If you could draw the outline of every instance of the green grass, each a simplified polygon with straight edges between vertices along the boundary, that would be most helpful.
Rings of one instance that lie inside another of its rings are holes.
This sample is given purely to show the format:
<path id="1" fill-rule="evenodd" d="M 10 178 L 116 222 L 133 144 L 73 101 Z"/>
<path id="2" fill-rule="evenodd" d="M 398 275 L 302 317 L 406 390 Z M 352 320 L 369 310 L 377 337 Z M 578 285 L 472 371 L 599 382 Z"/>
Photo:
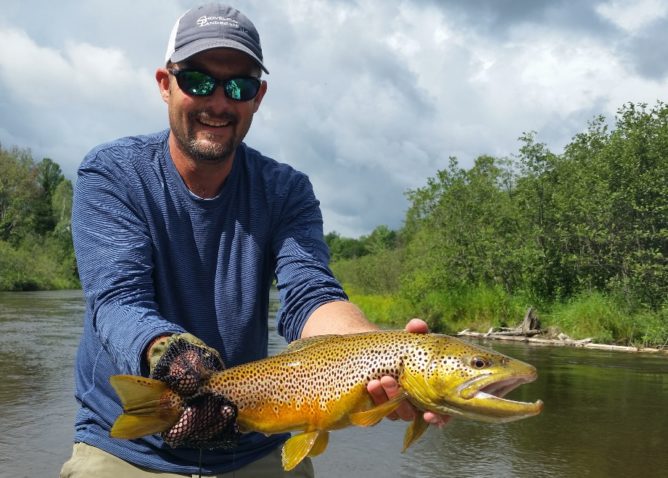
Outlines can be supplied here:
<path id="1" fill-rule="evenodd" d="M 56 255 L 57 249 L 48 246 L 50 241 L 46 240 L 44 245 L 15 249 L 5 242 L 0 241 L 0 290 L 7 291 L 68 289 L 80 287 L 80 285 L 74 273 L 74 266 L 73 261 L 64 260 Z"/>
<path id="2" fill-rule="evenodd" d="M 370 294 L 361 293 L 349 286 L 345 286 L 351 301 L 357 304 L 372 321 L 402 327 L 411 317 L 419 317 L 425 320 L 433 331 L 453 334 L 464 329 L 485 332 L 490 328 L 504 326 L 513 327 L 520 324 L 528 307 L 534 305 L 529 298 L 520 295 L 510 296 L 502 288 L 482 286 L 448 291 L 431 291 L 416 305 L 398 295 Z M 648 309 L 629 311 L 614 298 L 597 292 L 590 292 L 564 302 L 538 305 L 537 312 L 543 328 L 556 327 L 562 332 L 575 339 L 591 338 L 598 343 L 655 347 L 668 346 L 668 303 L 660 310 L 655 312 Z"/>
<path id="3" fill-rule="evenodd" d="M 345 286 L 345 289 L 351 301 L 360 307 L 370 321 L 381 324 L 394 325 L 401 327 L 412 317 L 410 304 L 406 301 L 395 295 L 371 294 L 364 294 L 357 292 L 352 286 Z"/>
<path id="4" fill-rule="evenodd" d="M 664 346 L 668 341 L 668 306 L 657 312 L 646 310 L 630 311 L 609 296 L 596 292 L 588 292 L 580 295 L 566 302 L 554 304 L 546 317 L 546 321 L 549 325 L 556 326 L 569 336 L 577 339 L 592 338 L 595 342 L 610 344 L 642 346 Z"/>

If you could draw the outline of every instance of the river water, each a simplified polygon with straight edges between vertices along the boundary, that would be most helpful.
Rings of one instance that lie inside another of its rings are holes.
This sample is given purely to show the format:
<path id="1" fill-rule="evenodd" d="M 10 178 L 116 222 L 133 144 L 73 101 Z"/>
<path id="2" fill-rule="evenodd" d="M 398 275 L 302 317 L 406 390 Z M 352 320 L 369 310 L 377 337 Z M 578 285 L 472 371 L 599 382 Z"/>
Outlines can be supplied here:
<path id="1" fill-rule="evenodd" d="M 333 432 L 326 453 L 314 459 L 317 477 L 412 477 L 426 478 L 447 477 L 668 477 L 668 357 L 506 344 L 490 342 L 484 345 L 536 365 L 540 379 L 513 392 L 512 397 L 530 402 L 540 397 L 546 404 L 541 416 L 498 426 L 459 419 L 442 430 L 433 428 L 404 454 L 400 452 L 405 424 L 386 420 L 371 429 L 351 428 Z M 76 404 L 73 397 L 72 365 L 81 328 L 84 306 L 80 291 L 0 293 L 0 477 L 55 477 L 70 453 Z M 270 339 L 270 353 L 278 353 L 285 345 L 272 328 Z"/>

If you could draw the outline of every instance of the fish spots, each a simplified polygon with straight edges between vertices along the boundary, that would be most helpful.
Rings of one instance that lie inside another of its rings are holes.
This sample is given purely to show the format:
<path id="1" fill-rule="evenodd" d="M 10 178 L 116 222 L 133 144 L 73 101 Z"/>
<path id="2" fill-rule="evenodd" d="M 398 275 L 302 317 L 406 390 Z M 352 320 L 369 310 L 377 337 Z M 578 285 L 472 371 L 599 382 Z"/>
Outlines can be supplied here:
<path id="1" fill-rule="evenodd" d="M 437 389 L 440 395 L 454 394 L 457 386 L 482 373 L 490 373 L 480 365 L 500 363 L 495 354 L 486 355 L 484 350 L 457 339 L 448 336 L 390 331 L 309 339 L 292 344 L 287 351 L 276 356 L 230 368 L 214 374 L 202 391 L 223 395 L 238 407 L 240 420 L 245 419 L 251 421 L 255 430 L 267 432 L 305 429 L 305 422 L 312 429 L 333 424 L 344 424 L 350 411 L 368 403 L 367 385 L 372 380 L 387 376 L 393 377 L 401 383 L 406 370 L 410 370 L 410 375 L 423 377 L 425 385 Z M 282 423 L 281 427 L 272 428 L 272 423 Z"/>

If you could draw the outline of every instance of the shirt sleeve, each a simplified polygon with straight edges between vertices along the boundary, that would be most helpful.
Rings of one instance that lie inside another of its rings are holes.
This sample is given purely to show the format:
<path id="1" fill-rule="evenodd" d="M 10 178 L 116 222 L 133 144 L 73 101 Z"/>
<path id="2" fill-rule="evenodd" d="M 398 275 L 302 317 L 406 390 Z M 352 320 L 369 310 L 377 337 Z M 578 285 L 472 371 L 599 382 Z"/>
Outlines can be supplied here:
<path id="1" fill-rule="evenodd" d="M 158 311 L 152 278 L 153 265 L 151 236 L 141 210 L 133 196 L 130 181 L 109 150 L 96 151 L 87 156 L 79 170 L 73 199 L 72 230 L 78 269 L 87 305 L 87 320 L 92 320 L 92 328 L 118 368 L 126 373 L 141 374 L 142 354 L 150 341 L 159 335 L 183 332 L 181 328 L 163 319 Z"/>
<path id="2" fill-rule="evenodd" d="M 347 296 L 329 268 L 329 252 L 323 236 L 323 223 L 319 203 L 315 196 L 310 182 L 306 176 L 300 174 L 291 186 L 283 204 L 277 231 L 273 244 L 276 263 L 277 286 L 281 305 L 277 317 L 277 330 L 288 342 L 300 338 L 303 327 L 311 313 L 319 306 L 325 303 L 337 300 L 347 300 Z"/>

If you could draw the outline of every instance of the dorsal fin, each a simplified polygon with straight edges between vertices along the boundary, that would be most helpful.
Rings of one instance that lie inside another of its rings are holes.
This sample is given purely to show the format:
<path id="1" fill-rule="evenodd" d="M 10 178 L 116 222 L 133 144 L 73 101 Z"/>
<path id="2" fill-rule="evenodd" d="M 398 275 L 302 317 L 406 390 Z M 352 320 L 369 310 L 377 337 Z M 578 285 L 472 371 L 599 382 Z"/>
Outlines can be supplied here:
<path id="1" fill-rule="evenodd" d="M 340 335 L 332 334 L 327 335 L 321 335 L 304 338 L 296 340 L 290 343 L 286 349 L 281 353 L 290 353 L 303 350 L 310 347 L 325 341 L 330 340 L 336 337 L 340 337 Z"/>

